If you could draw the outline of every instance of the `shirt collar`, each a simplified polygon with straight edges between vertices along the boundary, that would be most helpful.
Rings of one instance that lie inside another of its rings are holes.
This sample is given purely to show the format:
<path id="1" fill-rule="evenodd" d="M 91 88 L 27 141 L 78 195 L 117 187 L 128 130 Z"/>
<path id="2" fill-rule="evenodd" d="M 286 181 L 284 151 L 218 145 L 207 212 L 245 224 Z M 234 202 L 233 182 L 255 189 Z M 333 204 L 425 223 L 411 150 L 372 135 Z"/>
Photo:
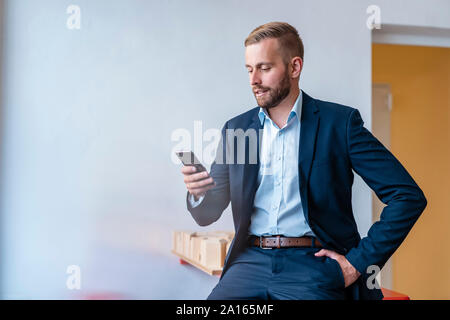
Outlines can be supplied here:
<path id="1" fill-rule="evenodd" d="M 287 124 L 296 114 L 299 122 L 301 118 L 302 108 L 302 91 L 301 88 L 298 96 L 294 104 L 288 117 Z M 266 109 L 260 107 L 258 115 L 261 125 L 263 125 L 266 117 L 268 117 L 268 115 Z"/>

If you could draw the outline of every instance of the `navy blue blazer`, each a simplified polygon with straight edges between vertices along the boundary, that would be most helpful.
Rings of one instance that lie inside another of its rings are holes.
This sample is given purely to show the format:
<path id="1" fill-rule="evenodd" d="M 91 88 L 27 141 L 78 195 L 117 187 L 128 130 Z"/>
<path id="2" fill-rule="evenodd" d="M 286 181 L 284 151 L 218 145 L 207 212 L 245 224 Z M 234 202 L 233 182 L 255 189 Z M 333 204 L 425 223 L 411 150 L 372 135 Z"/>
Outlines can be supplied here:
<path id="1" fill-rule="evenodd" d="M 352 299 L 379 299 L 383 297 L 380 289 L 369 289 L 366 284 L 367 277 L 371 275 L 366 272 L 368 266 L 376 265 L 381 269 L 390 257 L 401 244 L 426 206 L 427 202 L 423 192 L 399 161 L 363 125 L 364 123 L 358 110 L 347 106 L 315 99 L 303 92 L 303 104 L 301 122 L 299 161 L 299 186 L 304 215 L 310 227 L 324 247 L 345 255 L 348 260 L 361 274 L 357 281 L 346 288 L 348 297 Z M 225 260 L 222 276 L 225 274 L 230 263 L 245 246 L 257 187 L 257 177 L 259 166 L 259 129 L 262 129 L 258 116 L 258 106 L 226 122 L 222 130 L 222 140 L 219 146 L 223 152 L 217 155 L 223 157 L 220 162 L 217 157 L 211 167 L 210 173 L 217 185 L 208 191 L 200 205 L 193 208 L 187 200 L 187 207 L 195 221 L 202 227 L 217 221 L 231 201 L 235 235 Z M 351 199 L 354 175 L 352 170 L 356 171 L 385 205 L 380 220 L 372 225 L 366 237 L 361 239 L 353 214 Z M 226 129 L 256 130 L 258 142 L 258 155 L 256 163 L 249 158 L 249 138 L 245 144 L 245 163 L 227 163 L 225 158 L 230 142 L 225 140 Z"/>

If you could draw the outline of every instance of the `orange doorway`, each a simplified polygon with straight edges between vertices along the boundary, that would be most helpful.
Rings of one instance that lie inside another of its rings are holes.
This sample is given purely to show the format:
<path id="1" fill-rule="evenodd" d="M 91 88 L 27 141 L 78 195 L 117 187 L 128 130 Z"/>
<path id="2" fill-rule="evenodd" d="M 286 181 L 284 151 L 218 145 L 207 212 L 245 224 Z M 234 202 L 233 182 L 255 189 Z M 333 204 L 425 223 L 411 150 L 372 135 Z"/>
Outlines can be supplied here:
<path id="1" fill-rule="evenodd" d="M 374 89 L 373 102 L 377 94 L 376 90 L 385 90 L 387 99 L 388 112 L 377 114 L 380 109 L 373 106 L 372 132 L 384 143 L 384 139 L 389 139 L 386 145 L 405 167 L 424 192 L 428 201 L 427 207 L 401 246 L 394 254 L 382 272 L 382 285 L 408 295 L 413 299 L 450 299 L 450 203 L 450 191 L 450 48 L 384 44 L 372 44 L 372 80 Z M 381 207 L 374 198 L 374 221 L 379 218 Z"/>

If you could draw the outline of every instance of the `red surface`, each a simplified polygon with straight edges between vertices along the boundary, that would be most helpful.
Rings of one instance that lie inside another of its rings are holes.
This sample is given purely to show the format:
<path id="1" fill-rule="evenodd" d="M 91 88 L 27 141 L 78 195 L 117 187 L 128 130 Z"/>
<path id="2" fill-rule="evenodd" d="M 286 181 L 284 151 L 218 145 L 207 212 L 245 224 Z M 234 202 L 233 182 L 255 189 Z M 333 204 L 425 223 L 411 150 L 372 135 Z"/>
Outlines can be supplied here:
<path id="1" fill-rule="evenodd" d="M 185 264 L 189 264 L 189 263 L 180 258 L 179 261 L 180 264 L 184 265 Z"/>
<path id="2" fill-rule="evenodd" d="M 393 291 L 385 288 L 381 288 L 382 292 L 384 296 L 383 300 L 410 300 L 409 296 L 408 296 L 404 294 Z"/>
<path id="3" fill-rule="evenodd" d="M 119 293 L 107 292 L 94 292 L 96 293 L 92 293 L 86 294 L 80 297 L 83 300 L 125 300 L 126 298 L 125 296 Z"/>

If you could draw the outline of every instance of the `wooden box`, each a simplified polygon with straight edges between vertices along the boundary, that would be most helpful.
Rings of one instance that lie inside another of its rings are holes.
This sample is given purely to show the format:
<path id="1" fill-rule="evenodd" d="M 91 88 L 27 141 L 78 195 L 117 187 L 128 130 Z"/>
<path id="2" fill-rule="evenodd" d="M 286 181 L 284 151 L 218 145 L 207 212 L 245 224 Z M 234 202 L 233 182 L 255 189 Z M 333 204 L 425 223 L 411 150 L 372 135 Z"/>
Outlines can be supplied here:
<path id="1" fill-rule="evenodd" d="M 216 274 L 222 270 L 225 258 L 234 236 L 234 232 L 223 231 L 205 232 L 177 231 L 173 231 L 173 239 L 172 252 L 181 258 L 182 260 L 190 263 L 204 271 L 212 274 Z"/>

